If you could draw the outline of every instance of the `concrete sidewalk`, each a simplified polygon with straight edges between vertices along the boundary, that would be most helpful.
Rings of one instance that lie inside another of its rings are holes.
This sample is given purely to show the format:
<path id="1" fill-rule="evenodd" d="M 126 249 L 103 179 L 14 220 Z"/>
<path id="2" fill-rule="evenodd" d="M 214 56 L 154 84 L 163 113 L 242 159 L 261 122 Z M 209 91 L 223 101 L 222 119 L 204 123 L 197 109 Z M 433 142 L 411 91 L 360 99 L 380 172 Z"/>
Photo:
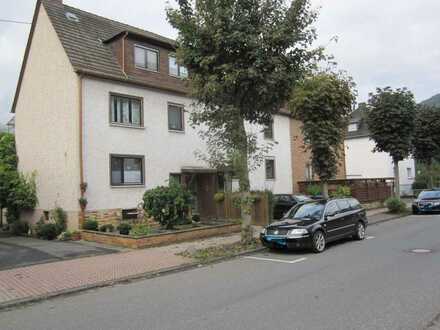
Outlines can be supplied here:
<path id="1" fill-rule="evenodd" d="M 78 259 L 56 262 L 0 271 L 0 309 L 23 302 L 28 302 L 62 294 L 110 284 L 130 279 L 138 278 L 149 275 L 187 267 L 193 265 L 193 260 L 176 254 L 184 251 L 200 249 L 219 245 L 232 244 L 240 240 L 240 233 L 230 236 L 213 238 L 161 247 Z M 377 210 L 367 211 L 372 224 L 390 219 L 390 215 L 382 213 Z M 397 216 L 391 215 L 392 219 Z"/>

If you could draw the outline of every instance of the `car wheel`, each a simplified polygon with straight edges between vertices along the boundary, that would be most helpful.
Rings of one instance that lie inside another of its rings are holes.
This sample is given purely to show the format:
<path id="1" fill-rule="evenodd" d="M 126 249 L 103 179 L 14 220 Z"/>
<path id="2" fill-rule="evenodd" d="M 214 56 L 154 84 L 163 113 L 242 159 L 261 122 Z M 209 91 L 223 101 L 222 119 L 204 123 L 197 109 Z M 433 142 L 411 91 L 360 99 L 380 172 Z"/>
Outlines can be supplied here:
<path id="1" fill-rule="evenodd" d="M 414 208 L 412 212 L 413 214 L 414 215 L 418 215 L 422 213 L 418 210 L 416 209 L 415 209 Z"/>
<path id="2" fill-rule="evenodd" d="M 358 222 L 356 229 L 355 238 L 355 239 L 360 240 L 364 240 L 366 236 L 366 230 L 365 226 L 363 222 Z"/>
<path id="3" fill-rule="evenodd" d="M 324 251 L 326 246 L 326 241 L 324 233 L 322 231 L 318 230 L 313 234 L 312 241 L 312 248 L 315 253 L 320 253 Z"/>

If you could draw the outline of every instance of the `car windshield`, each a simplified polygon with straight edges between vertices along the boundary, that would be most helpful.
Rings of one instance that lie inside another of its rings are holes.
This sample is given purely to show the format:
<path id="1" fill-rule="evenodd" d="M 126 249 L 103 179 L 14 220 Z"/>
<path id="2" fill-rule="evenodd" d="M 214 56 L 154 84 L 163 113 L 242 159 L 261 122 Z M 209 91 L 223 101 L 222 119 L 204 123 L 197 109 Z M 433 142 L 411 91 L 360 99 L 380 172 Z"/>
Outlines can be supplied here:
<path id="1" fill-rule="evenodd" d="M 422 191 L 419 196 L 419 199 L 440 199 L 440 191 Z"/>
<path id="2" fill-rule="evenodd" d="M 325 207 L 325 203 L 314 202 L 316 203 L 309 203 L 301 205 L 295 208 L 289 213 L 288 218 L 293 219 L 310 219 L 314 220 L 319 219 L 321 218 Z"/>

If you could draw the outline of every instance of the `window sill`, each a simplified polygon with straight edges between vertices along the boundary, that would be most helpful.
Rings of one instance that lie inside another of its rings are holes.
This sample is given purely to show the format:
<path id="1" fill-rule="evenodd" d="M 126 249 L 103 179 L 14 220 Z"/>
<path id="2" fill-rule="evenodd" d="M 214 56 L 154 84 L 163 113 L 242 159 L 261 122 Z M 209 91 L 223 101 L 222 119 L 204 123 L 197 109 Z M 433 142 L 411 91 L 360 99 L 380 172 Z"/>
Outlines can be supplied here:
<path id="1" fill-rule="evenodd" d="M 188 77 L 184 77 L 176 75 L 170 74 L 169 75 L 170 77 L 182 80 L 189 78 Z"/>
<path id="2" fill-rule="evenodd" d="M 174 130 L 170 129 L 168 130 L 170 133 L 174 133 L 185 134 L 185 131 L 183 130 Z"/>
<path id="3" fill-rule="evenodd" d="M 272 178 L 272 179 L 267 178 L 264 180 L 271 182 L 277 181 L 276 180 L 276 178 Z"/>
<path id="4" fill-rule="evenodd" d="M 109 186 L 113 189 L 122 189 L 126 188 L 130 189 L 135 188 L 145 188 L 145 184 L 140 184 L 136 185 L 135 184 L 131 185 L 111 185 Z"/>
<path id="5" fill-rule="evenodd" d="M 158 70 L 154 70 L 138 66 L 135 66 L 136 69 L 138 69 L 149 72 L 158 74 L 161 72 Z"/>
<path id="6" fill-rule="evenodd" d="M 110 126 L 113 127 L 128 128 L 140 130 L 144 130 L 145 128 L 145 126 L 137 126 L 121 124 L 114 123 L 110 123 Z"/>

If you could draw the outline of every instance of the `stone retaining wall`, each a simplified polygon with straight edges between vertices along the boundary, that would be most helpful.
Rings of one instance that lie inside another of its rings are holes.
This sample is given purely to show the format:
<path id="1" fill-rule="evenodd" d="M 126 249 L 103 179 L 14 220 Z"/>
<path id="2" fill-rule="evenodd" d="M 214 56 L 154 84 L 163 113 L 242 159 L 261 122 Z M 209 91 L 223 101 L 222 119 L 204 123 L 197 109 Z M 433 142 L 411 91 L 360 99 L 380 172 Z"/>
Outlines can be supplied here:
<path id="1" fill-rule="evenodd" d="M 83 230 L 82 233 L 82 239 L 99 243 L 137 249 L 165 245 L 211 237 L 218 236 L 240 232 L 241 228 L 241 224 L 224 224 L 213 226 L 190 229 L 167 233 L 163 233 L 152 235 L 135 237 L 111 233 L 107 233 Z"/>

